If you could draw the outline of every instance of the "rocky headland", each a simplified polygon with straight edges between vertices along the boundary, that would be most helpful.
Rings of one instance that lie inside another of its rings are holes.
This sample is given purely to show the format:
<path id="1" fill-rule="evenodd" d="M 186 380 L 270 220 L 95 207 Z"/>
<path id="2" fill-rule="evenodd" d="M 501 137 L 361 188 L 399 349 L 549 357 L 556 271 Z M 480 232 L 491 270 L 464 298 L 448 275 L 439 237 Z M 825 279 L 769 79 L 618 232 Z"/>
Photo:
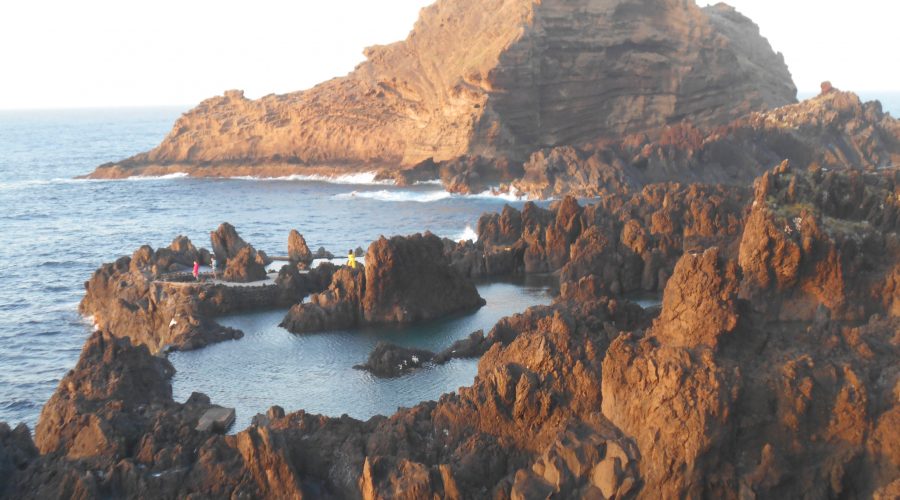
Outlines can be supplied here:
<path id="1" fill-rule="evenodd" d="M 181 404 L 171 400 L 171 364 L 151 352 L 145 338 L 104 330 L 92 334 L 75 369 L 66 376 L 44 410 L 32 443 L 27 428 L 0 427 L 0 465 L 5 472 L 2 492 L 11 498 L 80 497 L 434 498 L 525 498 L 792 497 L 895 498 L 900 492 L 900 216 L 900 170 L 891 168 L 868 172 L 797 168 L 787 160 L 755 180 L 753 189 L 673 184 L 646 185 L 639 193 L 608 195 L 585 207 L 568 197 L 546 210 L 532 205 L 482 217 L 478 243 L 436 242 L 449 263 L 472 274 L 559 271 L 561 289 L 554 302 L 501 320 L 488 335 L 468 338 L 473 354 L 483 353 L 472 386 L 367 422 L 272 409 L 234 436 L 198 424 L 216 406 L 200 393 Z M 662 307 L 644 310 L 623 296 L 634 289 L 663 291 Z"/>
<path id="2" fill-rule="evenodd" d="M 810 498 L 900 498 L 900 125 L 879 106 L 824 84 L 820 96 L 797 104 L 787 68 L 750 21 L 723 4 L 700 9 L 690 0 L 543 1 L 441 0 L 425 10 L 406 41 L 367 50 L 367 60 L 349 75 L 301 92 L 251 101 L 236 90 L 206 101 L 182 117 L 160 147 L 92 173 L 103 178 L 185 172 L 200 176 L 238 175 L 337 174 L 383 169 L 380 177 L 404 184 L 437 179 L 450 191 L 466 193 L 495 188 L 558 200 L 544 208 L 533 203 L 480 217 L 476 241 L 453 242 L 429 234 L 379 239 L 356 269 L 325 264 L 310 269 L 314 254 L 297 231 L 289 236 L 288 263 L 276 274 L 265 271 L 271 261 L 225 224 L 211 235 L 212 253 L 179 236 L 168 248 L 144 247 L 95 271 L 79 309 L 97 323 L 77 362 L 44 408 L 32 438 L 28 427 L 0 424 L 0 496 L 11 498 Z M 291 306 L 283 325 L 296 333 L 425 320 L 478 308 L 482 302 L 471 280 L 553 272 L 561 286 L 553 302 L 500 320 L 486 335 L 479 331 L 436 354 L 380 344 L 361 368 L 392 377 L 455 357 L 481 357 L 472 386 L 365 422 L 272 407 L 244 430 L 225 435 L 233 415 L 197 392 L 184 403 L 173 401 L 167 350 L 194 349 L 242 335 L 215 322 L 215 316 L 236 311 Z M 195 260 L 209 265 L 214 254 L 224 279 L 194 279 L 182 272 Z M 644 292 L 661 296 L 661 306 L 643 308 L 628 299 Z"/>
<path id="3" fill-rule="evenodd" d="M 743 115 L 795 102 L 797 92 L 781 55 L 775 53 L 752 21 L 724 4 L 699 9 L 693 1 L 657 0 L 578 1 L 484 0 L 440 0 L 425 8 L 405 41 L 365 49 L 366 60 L 347 76 L 330 80 L 308 90 L 250 100 L 237 90 L 206 100 L 181 117 L 163 142 L 153 150 L 98 168 L 90 177 L 111 178 L 184 172 L 197 176 L 247 176 L 275 177 L 293 174 L 335 175 L 386 168 L 391 172 L 431 159 L 438 162 L 467 157 L 484 157 L 519 166 L 538 150 L 616 138 L 626 134 L 652 131 L 687 120 L 699 127 L 723 125 Z"/>
<path id="4" fill-rule="evenodd" d="M 570 144 L 536 150 L 523 163 L 480 157 L 466 157 L 437 162 L 429 160 L 399 172 L 384 172 L 381 178 L 392 179 L 401 186 L 438 179 L 447 191 L 466 194 L 493 191 L 513 193 L 533 199 L 561 198 L 566 195 L 589 197 L 638 191 L 645 185 L 664 182 L 700 182 L 709 184 L 748 185 L 758 176 L 785 158 L 801 168 L 874 170 L 900 164 L 900 121 L 883 112 L 879 102 L 862 102 L 856 94 L 835 89 L 826 82 L 820 95 L 799 103 L 748 114 L 720 126 L 702 126 L 686 120 L 654 130 L 635 133 L 613 139 L 603 138 L 578 144 Z"/>

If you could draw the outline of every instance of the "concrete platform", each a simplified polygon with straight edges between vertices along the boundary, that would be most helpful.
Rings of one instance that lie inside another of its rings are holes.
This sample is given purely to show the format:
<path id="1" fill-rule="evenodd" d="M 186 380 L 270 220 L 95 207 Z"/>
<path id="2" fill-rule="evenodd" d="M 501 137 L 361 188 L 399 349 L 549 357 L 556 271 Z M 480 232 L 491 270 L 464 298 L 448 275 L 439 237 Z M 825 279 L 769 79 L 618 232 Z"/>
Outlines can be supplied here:
<path id="1" fill-rule="evenodd" d="M 196 429 L 197 431 L 224 433 L 231 427 L 235 420 L 236 414 L 234 408 L 215 407 L 208 410 L 202 415 L 198 422 Z"/>

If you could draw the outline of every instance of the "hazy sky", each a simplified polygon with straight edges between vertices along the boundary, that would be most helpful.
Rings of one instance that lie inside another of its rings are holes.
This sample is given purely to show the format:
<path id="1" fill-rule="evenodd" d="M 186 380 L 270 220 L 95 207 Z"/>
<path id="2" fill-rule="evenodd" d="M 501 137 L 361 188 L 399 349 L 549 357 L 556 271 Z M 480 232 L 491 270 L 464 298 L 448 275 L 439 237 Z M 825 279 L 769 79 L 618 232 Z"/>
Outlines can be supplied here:
<path id="1" fill-rule="evenodd" d="M 344 75 L 363 59 L 362 49 L 369 45 L 405 39 L 421 8 L 432 0 L 313 0 L 236 2 L 229 0 L 159 0 L 142 2 L 114 0 L 3 0 L 0 4 L 0 109 L 178 104 L 192 104 L 230 88 L 244 89 L 250 98 L 302 89 L 329 78 Z M 815 90 L 821 80 L 830 79 L 836 86 L 850 90 L 900 90 L 900 69 L 896 54 L 900 46 L 900 2 L 890 0 L 731 0 L 731 4 L 756 22 L 777 51 L 783 52 L 799 89 Z"/>

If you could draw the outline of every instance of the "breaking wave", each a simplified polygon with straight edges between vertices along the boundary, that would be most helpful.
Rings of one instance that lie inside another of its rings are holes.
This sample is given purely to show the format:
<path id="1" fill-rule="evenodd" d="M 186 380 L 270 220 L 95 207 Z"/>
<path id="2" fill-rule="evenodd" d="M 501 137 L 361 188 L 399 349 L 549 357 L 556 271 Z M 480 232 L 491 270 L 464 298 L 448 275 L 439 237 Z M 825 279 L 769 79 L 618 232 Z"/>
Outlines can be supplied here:
<path id="1" fill-rule="evenodd" d="M 155 175 L 149 175 L 133 176 L 121 179 L 116 179 L 114 180 L 133 181 L 144 181 L 163 180 L 185 178 L 190 175 L 186 172 L 175 172 L 175 173 L 153 176 Z"/>
<path id="2" fill-rule="evenodd" d="M 487 190 L 481 193 L 466 195 L 450 193 L 443 190 L 426 191 L 394 190 L 383 189 L 375 191 L 354 191 L 334 195 L 332 199 L 339 200 L 368 199 L 387 202 L 407 202 L 428 203 L 452 198 L 457 199 L 480 199 L 513 202 L 526 200 L 526 196 L 514 190 L 508 193 L 502 193 L 491 190 Z"/>
<path id="3" fill-rule="evenodd" d="M 451 198 L 453 195 L 445 191 L 427 191 L 423 192 L 392 190 L 379 190 L 377 191 L 355 191 L 334 195 L 333 198 L 337 200 L 368 199 L 389 202 L 411 202 L 426 203 Z"/>
<path id="4" fill-rule="evenodd" d="M 394 180 L 376 180 L 377 172 L 361 172 L 359 173 L 331 176 L 315 174 L 295 174 L 277 177 L 242 176 L 228 177 L 232 179 L 263 181 L 294 181 L 321 182 L 333 184 L 366 185 L 394 185 Z"/>
<path id="5" fill-rule="evenodd" d="M 478 239 L 478 235 L 471 226 L 467 225 L 462 233 L 456 237 L 456 241 L 465 241 L 470 240 L 476 243 Z"/>

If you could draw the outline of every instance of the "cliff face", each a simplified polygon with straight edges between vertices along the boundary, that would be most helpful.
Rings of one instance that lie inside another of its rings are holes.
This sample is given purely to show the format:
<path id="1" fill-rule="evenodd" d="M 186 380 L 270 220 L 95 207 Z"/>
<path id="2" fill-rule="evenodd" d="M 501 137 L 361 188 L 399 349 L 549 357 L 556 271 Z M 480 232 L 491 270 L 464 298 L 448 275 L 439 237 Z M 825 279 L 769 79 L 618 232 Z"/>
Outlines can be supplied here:
<path id="1" fill-rule="evenodd" d="M 333 79 L 306 91 L 249 100 L 239 90 L 206 100 L 180 118 L 164 142 L 151 151 L 99 168 L 92 176 L 111 177 L 188 170 L 194 175 L 281 174 L 316 167 L 411 165 L 431 157 L 440 161 L 468 154 L 524 160 L 533 150 L 656 128 L 687 118 L 700 125 L 720 124 L 749 112 L 794 102 L 796 90 L 781 56 L 776 55 L 751 21 L 725 5 L 699 9 L 693 1 L 677 0 L 526 0 L 440 0 L 424 10 L 406 41 L 366 49 L 367 60 L 345 77 Z"/>
<path id="2" fill-rule="evenodd" d="M 798 168 L 818 168 L 874 171 L 896 165 L 900 159 L 900 121 L 883 112 L 879 102 L 862 102 L 857 95 L 831 88 L 815 98 L 763 112 L 750 113 L 726 125 L 705 129 L 684 122 L 667 127 L 656 138 L 642 132 L 614 141 L 602 141 L 591 145 L 548 148 L 536 152 L 524 163 L 521 174 L 496 179 L 494 185 L 505 182 L 518 191 L 534 198 L 560 197 L 568 194 L 590 197 L 619 192 L 628 193 L 648 184 L 671 181 L 750 185 L 754 178 L 787 158 Z M 452 177 L 441 164 L 435 170 L 448 190 L 478 192 L 485 186 L 455 180 L 465 178 L 465 171 Z M 405 175 L 418 171 L 418 166 Z"/>

